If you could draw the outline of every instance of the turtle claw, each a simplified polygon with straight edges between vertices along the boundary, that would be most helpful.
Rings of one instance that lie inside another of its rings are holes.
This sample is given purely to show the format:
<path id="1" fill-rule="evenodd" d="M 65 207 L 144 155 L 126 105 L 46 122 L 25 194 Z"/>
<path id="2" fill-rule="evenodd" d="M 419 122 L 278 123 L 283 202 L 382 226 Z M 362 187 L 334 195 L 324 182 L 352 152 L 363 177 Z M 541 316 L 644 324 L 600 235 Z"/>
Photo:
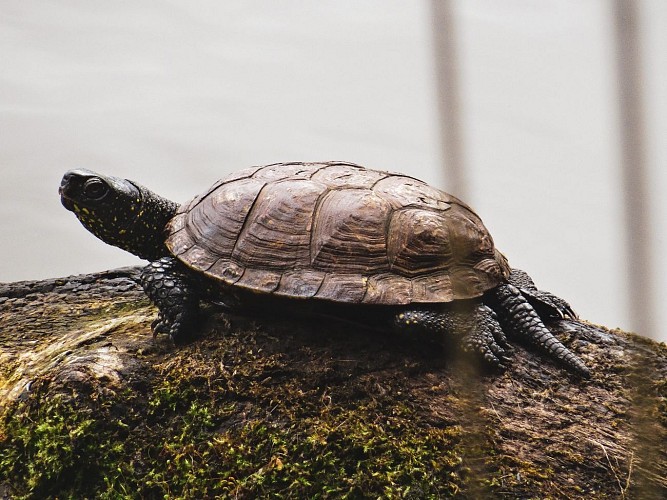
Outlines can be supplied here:
<path id="1" fill-rule="evenodd" d="M 537 292 L 533 292 L 533 294 L 538 301 L 548 306 L 553 310 L 557 312 L 561 319 L 570 319 L 574 320 L 578 319 L 578 315 L 572 308 L 568 302 L 549 292 L 538 290 Z"/>
<path id="2" fill-rule="evenodd" d="M 186 342 L 191 336 L 191 332 L 193 329 L 189 327 L 190 323 L 185 323 L 179 320 L 172 322 L 169 328 L 168 334 L 171 340 L 176 344 L 182 344 Z"/>
<path id="3" fill-rule="evenodd" d="M 528 300 L 542 318 L 548 319 L 568 319 L 577 320 L 578 316 L 567 301 L 549 292 L 540 290 L 535 285 L 531 277 L 524 271 L 517 269 L 512 269 L 509 280 L 510 283 L 521 291 L 522 295 Z"/>
<path id="4" fill-rule="evenodd" d="M 190 318 L 192 321 L 187 321 L 183 314 L 177 314 L 175 318 L 171 321 L 164 317 L 163 313 L 159 313 L 157 318 L 152 322 L 151 327 L 153 334 L 153 338 L 155 338 L 159 335 L 166 335 L 176 344 L 181 344 L 189 338 L 193 329 L 191 327 L 195 322 L 195 318 Z"/>
<path id="5" fill-rule="evenodd" d="M 151 323 L 151 329 L 153 334 L 153 338 L 155 338 L 160 334 L 168 334 L 169 330 L 168 323 L 161 313 L 159 313 L 157 318 Z"/>
<path id="6" fill-rule="evenodd" d="M 438 311 L 420 309 L 403 311 L 394 318 L 393 328 L 405 332 L 422 331 L 438 335 L 455 340 L 459 350 L 488 368 L 504 370 L 509 362 L 511 349 L 498 321 L 497 315 L 491 308 L 483 304 L 476 304 L 469 308 L 458 310 L 447 309 Z"/>
<path id="7" fill-rule="evenodd" d="M 512 351 L 511 347 L 507 340 L 507 338 L 499 323 L 497 314 L 489 307 L 484 305 L 479 307 L 484 311 L 483 318 L 484 327 L 490 329 L 492 337 L 503 352 Z M 488 313 L 489 317 L 485 318 Z"/>
<path id="8" fill-rule="evenodd" d="M 507 351 L 499 345 L 490 332 L 478 331 L 470 330 L 461 340 L 460 347 L 464 353 L 471 355 L 483 362 L 483 364 L 491 368 L 503 370 L 505 366 L 504 362 L 508 361 Z"/>
<path id="9" fill-rule="evenodd" d="M 469 324 L 469 328 L 460 340 L 460 345 L 464 353 L 472 354 L 479 359 L 487 366 L 494 369 L 502 370 L 506 369 L 506 365 L 510 360 L 509 353 L 511 349 L 503 332 L 498 322 L 496 314 L 486 305 L 479 305 L 472 313 Z"/>

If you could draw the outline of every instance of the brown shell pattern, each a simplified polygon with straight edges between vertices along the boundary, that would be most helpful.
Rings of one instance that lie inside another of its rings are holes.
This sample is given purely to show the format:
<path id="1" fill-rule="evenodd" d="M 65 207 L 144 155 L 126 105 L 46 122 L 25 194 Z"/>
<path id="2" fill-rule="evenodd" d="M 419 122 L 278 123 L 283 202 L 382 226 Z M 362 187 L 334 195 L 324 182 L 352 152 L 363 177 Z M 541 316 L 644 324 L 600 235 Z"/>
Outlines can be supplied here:
<path id="1" fill-rule="evenodd" d="M 313 298 L 352 303 L 397 304 L 442 302 L 477 297 L 509 277 L 509 267 L 503 255 L 495 249 L 490 235 L 480 219 L 467 205 L 450 195 L 409 176 L 372 170 L 346 162 L 276 164 L 239 171 L 218 182 L 208 191 L 182 206 L 167 227 L 167 245 L 171 252 L 189 267 L 221 282 L 254 291 L 298 298 Z"/>

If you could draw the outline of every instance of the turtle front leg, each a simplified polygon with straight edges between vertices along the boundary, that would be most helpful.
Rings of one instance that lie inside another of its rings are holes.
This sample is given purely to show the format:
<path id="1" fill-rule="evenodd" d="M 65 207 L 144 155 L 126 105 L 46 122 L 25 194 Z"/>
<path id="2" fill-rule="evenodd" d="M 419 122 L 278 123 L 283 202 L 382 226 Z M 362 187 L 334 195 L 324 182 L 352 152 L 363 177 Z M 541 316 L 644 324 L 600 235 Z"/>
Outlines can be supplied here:
<path id="1" fill-rule="evenodd" d="M 184 341 L 191 335 L 197 319 L 199 310 L 199 298 L 189 274 L 174 257 L 163 257 L 156 261 L 152 262 L 143 269 L 141 276 L 141 284 L 150 300 L 156 305 L 159 311 L 157 319 L 151 325 L 154 337 L 161 333 L 169 335 L 176 343 Z"/>
<path id="2" fill-rule="evenodd" d="M 397 314 L 394 318 L 394 329 L 400 332 L 422 332 L 436 336 L 441 339 L 450 337 L 456 340 L 462 351 L 472 355 L 480 360 L 489 367 L 496 369 L 504 369 L 507 358 L 508 344 L 494 312 L 486 305 L 479 303 L 463 310 L 453 309 L 440 310 L 418 309 L 409 309 Z"/>

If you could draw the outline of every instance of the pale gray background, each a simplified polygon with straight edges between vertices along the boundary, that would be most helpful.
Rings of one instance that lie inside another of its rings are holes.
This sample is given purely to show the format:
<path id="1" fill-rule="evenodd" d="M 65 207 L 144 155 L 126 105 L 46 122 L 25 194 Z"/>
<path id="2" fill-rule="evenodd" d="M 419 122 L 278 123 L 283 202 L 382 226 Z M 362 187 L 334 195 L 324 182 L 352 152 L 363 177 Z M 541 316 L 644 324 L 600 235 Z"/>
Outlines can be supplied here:
<path id="1" fill-rule="evenodd" d="M 140 262 L 131 256 L 95 240 L 60 205 L 56 190 L 65 169 L 84 167 L 134 179 L 175 200 L 185 201 L 227 172 L 251 165 L 293 160 L 347 160 L 382 169 L 407 172 L 446 189 L 442 165 L 430 3 L 426 1 L 202 1 L 0 1 L 0 211 L 0 281 L 43 278 L 99 270 Z M 608 0 L 468 0 L 453 2 L 457 29 L 464 153 L 469 183 L 468 202 L 474 206 L 513 265 L 527 269 L 541 286 L 569 299 L 583 317 L 613 327 L 632 328 L 627 313 L 622 219 L 623 203 L 619 172 L 618 108 L 611 10 Z M 667 1 L 643 0 L 640 19 L 644 61 L 647 144 L 652 193 L 656 297 L 667 294 L 667 269 L 661 255 L 667 239 L 666 172 Z M 667 313 L 656 298 L 656 325 L 667 323 Z"/>

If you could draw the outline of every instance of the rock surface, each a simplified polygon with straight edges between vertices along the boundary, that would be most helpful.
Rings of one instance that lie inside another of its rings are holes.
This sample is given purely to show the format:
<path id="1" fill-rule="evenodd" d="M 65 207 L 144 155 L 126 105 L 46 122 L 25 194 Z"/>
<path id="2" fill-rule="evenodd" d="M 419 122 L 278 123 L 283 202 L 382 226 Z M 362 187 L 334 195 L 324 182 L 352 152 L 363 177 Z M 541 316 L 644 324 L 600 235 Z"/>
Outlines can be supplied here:
<path id="1" fill-rule="evenodd" d="M 484 497 L 513 498 L 667 498 L 667 348 L 645 338 L 584 323 L 575 332 L 570 321 L 551 325 L 559 338 L 576 352 L 594 372 L 592 380 L 582 381 L 518 346 L 506 374 L 480 375 L 444 355 L 438 346 L 326 322 L 230 316 L 212 308 L 206 309 L 201 339 L 181 347 L 150 335 L 150 324 L 156 313 L 138 287 L 138 267 L 100 273 L 52 280 L 0 284 L 0 495 L 7 497 L 187 497 L 400 498 Z"/>

